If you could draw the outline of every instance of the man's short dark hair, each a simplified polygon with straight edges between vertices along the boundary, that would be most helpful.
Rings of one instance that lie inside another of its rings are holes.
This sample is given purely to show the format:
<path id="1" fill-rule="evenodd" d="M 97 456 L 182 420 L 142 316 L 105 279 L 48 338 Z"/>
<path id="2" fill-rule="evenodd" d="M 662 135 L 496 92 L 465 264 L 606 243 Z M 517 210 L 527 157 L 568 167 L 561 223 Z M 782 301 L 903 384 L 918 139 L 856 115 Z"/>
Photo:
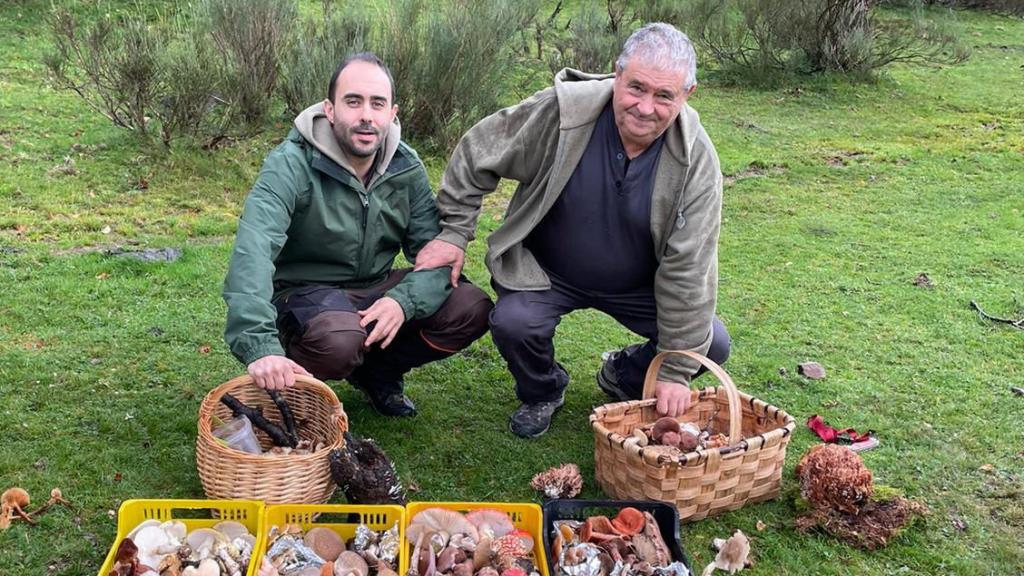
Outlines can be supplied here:
<path id="1" fill-rule="evenodd" d="M 395 83 L 391 72 L 389 69 L 379 57 L 371 52 L 359 52 L 347 55 L 339 65 L 331 77 L 327 95 L 329 101 L 333 103 L 335 97 L 337 80 L 342 71 L 351 63 L 355 61 L 359 61 L 371 63 L 376 65 L 384 71 L 388 78 L 391 86 L 391 103 L 394 104 L 397 97 Z"/>

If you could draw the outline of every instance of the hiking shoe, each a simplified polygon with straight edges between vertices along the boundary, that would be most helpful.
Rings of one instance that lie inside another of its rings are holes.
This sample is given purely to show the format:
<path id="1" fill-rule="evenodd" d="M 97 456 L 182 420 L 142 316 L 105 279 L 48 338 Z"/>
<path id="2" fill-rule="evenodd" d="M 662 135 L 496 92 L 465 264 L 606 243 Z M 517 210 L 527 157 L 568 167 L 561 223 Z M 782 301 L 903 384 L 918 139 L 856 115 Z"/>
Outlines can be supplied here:
<path id="1" fill-rule="evenodd" d="M 619 386 L 617 371 L 614 368 L 614 362 L 622 355 L 631 355 L 641 348 L 644 344 L 633 344 L 621 350 L 610 351 L 602 354 L 603 363 L 596 376 L 597 383 L 600 389 L 612 398 L 621 401 L 626 401 L 635 399 Z"/>
<path id="2" fill-rule="evenodd" d="M 417 412 L 415 405 L 410 398 L 401 391 L 401 382 L 396 392 L 393 386 L 382 387 L 378 386 L 368 386 L 349 379 L 355 388 L 363 392 L 376 412 L 381 415 L 391 417 L 400 417 L 415 416 Z"/>
<path id="3" fill-rule="evenodd" d="M 535 438 L 541 436 L 549 429 L 553 415 L 564 405 L 564 391 L 556 400 L 531 403 L 522 403 L 509 419 L 509 428 L 512 433 L 522 438 Z"/>

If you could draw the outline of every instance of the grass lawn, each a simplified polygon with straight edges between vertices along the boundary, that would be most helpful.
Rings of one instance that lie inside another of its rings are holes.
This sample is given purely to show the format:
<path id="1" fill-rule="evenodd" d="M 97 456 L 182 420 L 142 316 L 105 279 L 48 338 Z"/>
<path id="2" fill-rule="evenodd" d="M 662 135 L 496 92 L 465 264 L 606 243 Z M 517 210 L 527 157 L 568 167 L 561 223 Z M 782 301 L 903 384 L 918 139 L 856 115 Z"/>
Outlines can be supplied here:
<path id="1" fill-rule="evenodd" d="M 965 12 L 956 14 L 974 56 L 964 65 L 942 68 L 892 68 L 874 85 L 818 81 L 763 92 L 705 81 L 692 101 L 717 147 L 727 179 L 720 251 L 719 312 L 734 339 L 728 369 L 742 390 L 788 410 L 800 423 L 789 447 L 783 498 L 682 527 L 683 543 L 698 570 L 712 559 L 711 540 L 741 529 L 750 535 L 757 562 L 750 574 L 1024 574 L 1024 400 L 1009 388 L 1024 385 L 1024 331 L 980 320 L 967 304 L 974 299 L 995 316 L 1024 316 L 1024 21 Z M 194 462 L 197 407 L 205 392 L 242 371 L 221 340 L 225 308 L 219 295 L 241 203 L 267 151 L 286 134 L 287 118 L 256 138 L 211 152 L 164 150 L 116 129 L 73 96 L 48 89 L 40 62 L 47 43 L 44 18 L 50 2 L 24 0 L 0 6 L 0 352 L 0 488 L 23 486 L 40 504 L 55 485 L 78 506 L 75 512 L 54 509 L 34 528 L 18 523 L 0 534 L 0 574 L 94 574 L 113 540 L 119 503 L 128 498 L 191 498 L 203 495 Z M 564 462 L 579 463 L 587 483 L 584 496 L 601 497 L 593 479 L 593 439 L 587 420 L 591 408 L 607 401 L 593 382 L 601 352 L 636 340 L 603 314 L 584 312 L 566 317 L 556 339 L 559 358 L 573 376 L 566 403 L 549 433 L 534 442 L 517 439 L 507 431 L 507 417 L 517 405 L 510 377 L 488 336 L 458 357 L 414 371 L 406 381 L 421 415 L 403 421 L 381 418 L 345 383 L 335 385 L 356 433 L 375 437 L 394 459 L 417 500 L 526 501 L 539 499 L 527 484 L 534 473 Z M 835 426 L 877 430 L 881 446 L 863 455 L 877 480 L 927 504 L 931 514 L 880 552 L 859 552 L 822 535 L 795 532 L 792 466 L 816 439 L 802 424 L 810 414 L 820 414 Z M 183 257 L 172 263 L 142 263 L 105 254 L 114 247 L 182 247 Z M 481 240 L 471 245 L 469 276 L 481 286 L 488 283 Z M 804 360 L 817 360 L 829 371 L 825 380 L 805 381 L 794 368 Z M 503 197 L 495 195 L 481 223 L 481 238 L 498 225 Z M 445 159 L 428 158 L 435 183 Z M 931 277 L 931 288 L 913 284 L 921 272 Z"/>

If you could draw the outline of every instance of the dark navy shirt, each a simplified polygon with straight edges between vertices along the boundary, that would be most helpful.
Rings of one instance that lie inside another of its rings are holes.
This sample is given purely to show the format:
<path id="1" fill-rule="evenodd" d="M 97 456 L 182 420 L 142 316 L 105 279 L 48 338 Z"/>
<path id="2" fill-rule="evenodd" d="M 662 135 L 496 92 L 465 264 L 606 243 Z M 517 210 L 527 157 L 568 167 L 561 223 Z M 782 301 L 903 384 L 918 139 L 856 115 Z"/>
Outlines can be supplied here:
<path id="1" fill-rule="evenodd" d="M 616 126 L 612 106 L 609 102 L 597 122 L 584 154 L 561 194 L 537 227 L 528 236 L 525 243 L 545 270 L 577 288 L 607 293 L 623 293 L 652 286 L 657 265 L 650 225 L 651 203 L 655 173 L 663 142 L 663 136 L 654 141 L 644 152 L 632 160 L 628 159 Z"/>

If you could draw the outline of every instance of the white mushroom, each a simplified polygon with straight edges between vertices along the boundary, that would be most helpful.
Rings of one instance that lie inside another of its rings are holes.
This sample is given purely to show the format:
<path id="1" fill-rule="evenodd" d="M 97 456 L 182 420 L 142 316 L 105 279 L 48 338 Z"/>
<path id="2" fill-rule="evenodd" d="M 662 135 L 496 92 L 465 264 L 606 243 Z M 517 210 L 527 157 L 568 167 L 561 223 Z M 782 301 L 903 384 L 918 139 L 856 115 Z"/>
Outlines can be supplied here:
<path id="1" fill-rule="evenodd" d="M 229 541 L 249 533 L 249 530 L 241 523 L 234 521 L 221 521 L 213 526 L 212 529 L 217 531 L 226 536 Z"/>
<path id="2" fill-rule="evenodd" d="M 136 535 L 141 529 L 152 526 L 160 526 L 160 522 L 154 519 L 150 519 L 142 522 L 135 527 L 128 533 L 127 537 L 134 541 Z"/>
<path id="3" fill-rule="evenodd" d="M 367 576 L 369 571 L 368 565 L 358 553 L 347 551 L 340 554 L 334 564 L 334 576 Z"/>

